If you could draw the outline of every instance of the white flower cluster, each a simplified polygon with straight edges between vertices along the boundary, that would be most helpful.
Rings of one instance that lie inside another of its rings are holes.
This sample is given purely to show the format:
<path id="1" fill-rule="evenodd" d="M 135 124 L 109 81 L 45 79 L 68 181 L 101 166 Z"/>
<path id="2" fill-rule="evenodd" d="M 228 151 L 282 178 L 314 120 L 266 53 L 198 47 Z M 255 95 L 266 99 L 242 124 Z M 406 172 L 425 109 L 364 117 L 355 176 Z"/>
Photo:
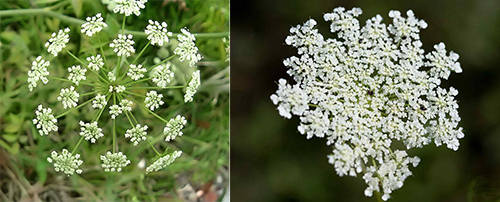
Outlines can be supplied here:
<path id="1" fill-rule="evenodd" d="M 106 96 L 102 95 L 99 92 L 95 97 L 95 98 L 92 102 L 92 107 L 95 109 L 101 109 L 107 105 L 107 103 Z"/>
<path id="2" fill-rule="evenodd" d="M 131 16 L 129 15 L 134 14 L 137 16 L 141 15 L 140 14 L 140 10 L 146 7 L 145 6 L 144 4 L 147 3 L 147 0 L 114 0 L 114 4 L 113 11 L 115 13 L 123 14 L 126 16 Z"/>
<path id="3" fill-rule="evenodd" d="M 176 159 L 180 157 L 182 153 L 182 151 L 175 151 L 171 154 L 169 154 L 162 157 L 158 159 L 152 164 L 146 168 L 146 173 L 155 172 L 160 170 L 164 168 L 173 163 Z"/>
<path id="4" fill-rule="evenodd" d="M 136 43 L 132 40 L 133 36 L 130 34 L 127 35 L 123 34 L 118 34 L 118 38 L 114 39 L 109 45 L 117 55 L 118 56 L 123 56 L 128 57 L 133 53 L 135 53 L 135 49 L 133 45 Z"/>
<path id="5" fill-rule="evenodd" d="M 102 162 L 102 166 L 105 172 L 121 172 L 122 168 L 126 167 L 130 162 L 125 155 L 121 152 L 116 153 L 112 153 L 108 151 L 105 155 L 101 155 L 100 158 Z"/>
<path id="6" fill-rule="evenodd" d="M 176 137 L 184 135 L 183 134 L 183 132 L 181 131 L 183 128 L 187 123 L 185 117 L 178 115 L 176 117 L 169 120 L 165 127 L 163 131 L 163 134 L 166 135 L 165 141 L 169 142 L 170 141 L 174 140 Z"/>
<path id="7" fill-rule="evenodd" d="M 139 80 L 139 79 L 144 77 L 144 73 L 148 72 L 147 71 L 147 69 L 143 67 L 142 66 L 141 64 L 137 65 L 133 64 L 130 64 L 129 67 L 127 74 L 131 79 L 135 80 Z"/>
<path id="8" fill-rule="evenodd" d="M 139 142 L 144 141 L 146 140 L 146 136 L 147 134 L 146 129 L 147 131 L 148 127 L 147 125 L 142 126 L 139 124 L 136 125 L 136 126 L 131 129 L 128 129 L 125 134 L 126 139 L 127 138 L 131 138 L 130 141 L 131 142 L 136 146 Z"/>
<path id="9" fill-rule="evenodd" d="M 109 71 L 111 72 L 108 72 L 107 77 L 108 75 L 108 79 L 112 82 L 116 81 L 116 75 L 113 71 Z"/>
<path id="10" fill-rule="evenodd" d="M 126 99 L 122 99 L 120 102 L 120 106 L 122 111 L 128 111 L 128 112 L 132 111 L 133 103 L 132 101 Z"/>
<path id="11" fill-rule="evenodd" d="M 119 85 L 115 86 L 109 86 L 109 91 L 110 93 L 117 92 L 115 93 L 120 93 L 126 90 L 126 87 L 122 85 Z"/>
<path id="12" fill-rule="evenodd" d="M 31 69 L 28 73 L 28 78 L 27 82 L 29 83 L 28 87 L 30 91 L 37 87 L 37 83 L 41 80 L 44 84 L 48 84 L 48 80 L 47 76 L 49 75 L 47 68 L 50 64 L 50 62 L 45 60 L 40 56 L 38 56 L 32 63 Z"/>
<path id="13" fill-rule="evenodd" d="M 389 27 L 383 23 L 380 14 L 368 20 L 363 28 L 356 18 L 363 12 L 358 8 L 348 10 L 337 8 L 323 16 L 326 21 L 331 21 L 330 31 L 338 38 L 324 38 L 315 27 L 316 22 L 311 20 L 290 29 L 291 35 L 286 38 L 286 43 L 298 49 L 299 57 L 293 56 L 284 60 L 283 64 L 289 68 L 287 73 L 294 78 L 295 84 L 290 84 L 284 79 L 279 79 L 278 90 L 270 98 L 277 107 L 281 116 L 290 118 L 294 115 L 300 117 L 299 132 L 308 138 L 317 137 L 327 139 L 327 144 L 333 146 L 333 154 L 328 156 L 329 162 L 334 165 L 337 174 L 355 176 L 361 173 L 368 186 L 365 191 L 365 196 L 372 196 L 374 191 L 382 193 L 382 200 L 388 200 L 392 191 L 402 187 L 405 179 L 412 174 L 408 167 L 418 165 L 420 158 L 408 156 L 405 150 L 392 148 L 394 142 L 403 143 L 407 149 L 418 148 L 433 142 L 437 145 L 445 144 L 449 149 L 458 150 L 459 141 L 464 135 L 458 124 L 460 120 L 458 113 L 458 105 L 455 99 L 458 91 L 452 87 L 448 90 L 439 87 L 441 79 L 447 79 L 451 71 L 460 73 L 462 70 L 458 61 L 458 55 L 452 52 L 448 54 L 443 43 L 436 44 L 435 50 L 426 54 L 419 38 L 419 31 L 427 26 L 425 22 L 416 18 L 411 10 L 406 13 L 407 17 L 402 17 L 399 11 L 388 12 L 393 22 Z"/>
<path id="14" fill-rule="evenodd" d="M 40 104 L 35 112 L 36 117 L 37 118 L 33 119 L 33 124 L 35 124 L 38 131 L 41 136 L 45 135 L 49 135 L 51 131 L 55 132 L 58 130 L 57 121 L 52 112 L 52 109 L 48 108 L 42 108 L 44 107 Z"/>
<path id="15" fill-rule="evenodd" d="M 82 173 L 82 170 L 78 167 L 84 162 L 78 158 L 80 158 L 79 154 L 72 155 L 68 150 L 64 149 L 63 149 L 61 153 L 62 154 L 58 154 L 56 151 L 52 151 L 51 155 L 52 156 L 47 158 L 48 163 L 53 163 L 55 171 L 58 172 L 62 172 L 67 175 L 73 175 L 76 171 L 77 175 Z"/>
<path id="16" fill-rule="evenodd" d="M 68 79 L 74 83 L 78 86 L 79 85 L 79 81 L 87 79 L 86 78 L 85 74 L 87 70 L 88 69 L 83 68 L 82 69 L 80 65 L 75 65 L 68 68 L 68 70 L 69 74 Z"/>
<path id="17" fill-rule="evenodd" d="M 98 127 L 98 123 L 95 121 L 91 123 L 86 123 L 82 121 L 80 121 L 81 130 L 80 135 L 81 137 L 82 135 L 85 139 L 86 140 L 92 142 L 90 143 L 95 143 L 97 139 L 104 136 L 103 132 L 102 134 L 102 129 Z"/>
<path id="18" fill-rule="evenodd" d="M 147 39 L 150 40 L 151 44 L 154 45 L 162 46 L 170 41 L 168 37 L 172 36 L 172 33 L 167 31 L 167 24 L 168 23 L 164 22 L 161 23 L 157 21 L 149 20 L 149 23 L 144 31 L 147 36 Z"/>
<path id="19" fill-rule="evenodd" d="M 184 100 L 187 104 L 187 102 L 191 102 L 193 99 L 194 94 L 196 93 L 200 85 L 200 71 L 198 70 L 193 72 L 191 80 L 188 85 L 186 89 L 186 92 L 184 96 Z"/>
<path id="20" fill-rule="evenodd" d="M 112 119 L 116 119 L 116 117 L 122 113 L 122 107 L 119 107 L 121 106 L 114 104 L 116 105 L 111 105 L 109 108 L 109 114 L 110 114 Z"/>
<path id="21" fill-rule="evenodd" d="M 56 34 L 56 32 L 52 33 L 51 38 L 46 42 L 45 47 L 46 47 L 48 52 L 55 56 L 57 56 L 60 51 L 64 48 L 65 48 L 67 44 L 69 41 L 69 35 L 70 29 L 68 28 L 67 28 L 59 30 Z"/>
<path id="22" fill-rule="evenodd" d="M 96 16 L 88 17 L 86 18 L 86 22 L 81 25 L 81 32 L 85 34 L 90 37 L 92 36 L 96 33 L 100 32 L 103 28 L 107 27 L 107 24 L 103 22 L 103 18 L 101 17 L 101 13 L 97 13 Z"/>
<path id="23" fill-rule="evenodd" d="M 155 68 L 153 70 L 151 77 L 152 77 L 152 81 L 159 87 L 164 88 L 166 88 L 169 83 L 171 82 L 174 77 L 174 73 L 170 70 L 171 64 L 169 63 L 165 63 L 167 64 L 162 64 Z"/>
<path id="24" fill-rule="evenodd" d="M 177 36 L 179 43 L 177 47 L 175 48 L 174 53 L 179 56 L 179 60 L 182 61 L 186 61 L 190 64 L 189 65 L 193 66 L 199 61 L 203 58 L 202 57 L 198 52 L 198 49 L 195 44 L 195 36 L 188 31 L 188 30 L 184 28 L 180 30 L 182 33 L 177 35 Z"/>
<path id="25" fill-rule="evenodd" d="M 159 108 L 159 106 L 164 104 L 165 103 L 161 100 L 163 97 L 163 95 L 158 93 L 155 91 L 149 91 L 146 95 L 146 97 L 144 101 L 146 107 L 153 111 L 158 108 Z"/>
<path id="26" fill-rule="evenodd" d="M 75 90 L 74 86 L 70 86 L 70 88 L 65 88 L 61 89 L 59 96 L 58 95 L 57 100 L 62 102 L 64 109 L 68 108 L 72 108 L 77 106 L 79 95 Z"/>
<path id="27" fill-rule="evenodd" d="M 95 56 L 91 56 L 86 58 L 87 61 L 89 62 L 88 67 L 93 70 L 95 71 L 99 71 L 104 65 L 104 62 L 102 57 L 100 57 L 102 56 L 98 54 Z"/>

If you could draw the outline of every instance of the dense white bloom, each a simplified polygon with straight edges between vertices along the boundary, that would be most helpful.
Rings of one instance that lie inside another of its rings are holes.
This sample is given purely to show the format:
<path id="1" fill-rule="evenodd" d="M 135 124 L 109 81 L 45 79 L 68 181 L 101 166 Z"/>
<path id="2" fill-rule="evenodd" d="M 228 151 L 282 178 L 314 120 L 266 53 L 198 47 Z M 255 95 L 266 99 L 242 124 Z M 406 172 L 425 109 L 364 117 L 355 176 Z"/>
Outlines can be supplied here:
<path id="1" fill-rule="evenodd" d="M 141 15 L 140 14 L 140 10 L 146 7 L 145 6 L 144 4 L 148 1 L 146 0 L 114 0 L 114 4 L 113 11 L 115 13 L 123 14 L 126 16 L 131 16 L 129 15 L 134 14 L 137 16 Z"/>
<path id="2" fill-rule="evenodd" d="M 53 164 L 56 172 L 62 172 L 67 175 L 73 175 L 76 171 L 77 175 L 82 173 L 82 170 L 78 167 L 84 162 L 78 158 L 80 158 L 79 154 L 72 155 L 68 150 L 64 149 L 63 149 L 61 153 L 59 155 L 56 151 L 52 151 L 51 156 L 51 157 L 46 158 L 48 162 Z"/>
<path id="3" fill-rule="evenodd" d="M 39 130 L 38 131 L 41 136 L 50 134 L 50 132 L 57 132 L 58 128 L 57 124 L 57 120 L 52 112 L 52 109 L 48 108 L 42 108 L 44 107 L 40 104 L 35 112 L 36 117 L 37 118 L 33 119 L 33 124 L 37 126 L 35 127 Z"/>
<path id="4" fill-rule="evenodd" d="M 126 138 L 130 138 L 130 143 L 131 141 L 134 145 L 134 146 L 138 144 L 139 142 L 144 141 L 146 140 L 146 136 L 147 134 L 146 129 L 147 131 L 148 127 L 147 125 L 142 126 L 139 124 L 136 125 L 136 126 L 131 129 L 128 129 L 125 134 L 125 135 Z"/>
<path id="5" fill-rule="evenodd" d="M 109 86 L 109 92 L 111 93 L 113 92 L 120 93 L 126 90 L 126 87 L 122 85 L 118 85 L 116 86 Z"/>
<path id="6" fill-rule="evenodd" d="M 27 82 L 29 83 L 28 87 L 31 92 L 33 88 L 37 87 L 37 83 L 41 80 L 44 84 L 48 84 L 48 80 L 47 76 L 49 75 L 47 68 L 50 64 L 50 62 L 45 60 L 40 56 L 38 56 L 32 63 L 31 69 L 28 73 L 28 78 Z"/>
<path id="7" fill-rule="evenodd" d="M 88 69 L 83 68 L 82 69 L 80 65 L 75 65 L 68 68 L 69 75 L 68 78 L 70 80 L 77 85 L 79 85 L 79 81 L 87 79 L 86 78 L 85 74 L 87 70 Z"/>
<path id="8" fill-rule="evenodd" d="M 116 81 L 116 74 L 115 73 L 111 71 L 110 73 L 109 71 L 107 75 L 109 80 L 113 82 Z M 110 91 L 111 93 L 111 90 Z"/>
<path id="9" fill-rule="evenodd" d="M 165 103 L 161 100 L 163 97 L 163 95 L 158 93 L 155 91 L 149 91 L 146 95 L 145 101 L 144 102 L 146 107 L 153 111 L 158 108 L 159 108 L 159 106 L 164 104 Z"/>
<path id="10" fill-rule="evenodd" d="M 402 142 L 407 149 L 419 148 L 433 142 L 438 146 L 443 144 L 456 151 L 459 146 L 459 139 L 464 137 L 462 130 L 458 125 L 460 118 L 455 97 L 459 92 L 452 87 L 448 90 L 440 88 L 441 79 L 447 79 L 451 72 L 461 72 L 458 54 L 446 51 L 443 42 L 434 46 L 434 51 L 426 54 L 419 36 L 420 30 L 428 27 L 425 22 L 416 18 L 411 10 L 406 13 L 408 17 L 402 17 L 400 11 L 390 11 L 389 15 L 393 23 L 389 25 L 384 24 L 380 15 L 368 19 L 362 28 L 357 18 L 363 12 L 358 8 L 348 10 L 337 8 L 324 15 L 324 20 L 331 22 L 330 30 L 337 38 L 325 38 L 315 27 L 317 23 L 313 20 L 309 20 L 303 24 L 290 28 L 290 34 L 284 42 L 298 49 L 298 55 L 286 59 L 282 62 L 289 68 L 287 72 L 294 80 L 292 85 L 284 79 L 278 81 L 278 90 L 271 97 L 272 102 L 276 105 L 281 116 L 291 118 L 293 114 L 301 119 L 297 130 L 308 138 L 314 137 L 325 138 L 333 148 L 332 154 L 328 156 L 329 163 L 333 165 L 338 175 L 356 176 L 360 173 L 368 186 L 365 191 L 365 196 L 372 196 L 374 191 L 382 193 L 382 200 L 388 200 L 393 191 L 402 187 L 405 179 L 412 174 L 409 168 L 417 166 L 420 160 L 418 157 L 409 157 L 406 151 L 392 145 L 393 141 Z"/>
<path id="11" fill-rule="evenodd" d="M 95 143 L 95 141 L 101 137 L 102 137 L 105 135 L 102 133 L 102 129 L 98 127 L 98 123 L 95 121 L 91 123 L 86 123 L 82 121 L 79 122 L 81 123 L 79 123 L 81 127 L 80 135 L 84 137 L 85 139 L 86 140 L 92 142 L 90 143 Z"/>
<path id="12" fill-rule="evenodd" d="M 202 57 L 198 52 L 198 49 L 195 44 L 195 36 L 188 31 L 186 28 L 181 29 L 181 34 L 176 35 L 179 42 L 178 46 L 175 48 L 174 53 L 179 56 L 179 60 L 182 61 L 186 61 L 190 64 L 189 65 L 193 66 L 199 61 L 203 58 Z"/>
<path id="13" fill-rule="evenodd" d="M 193 72 L 192 77 L 186 89 L 186 92 L 184 96 L 184 100 L 187 104 L 187 102 L 191 102 L 193 99 L 194 94 L 196 93 L 200 85 L 200 71 L 198 70 Z"/>
<path id="14" fill-rule="evenodd" d="M 125 155 L 121 152 L 115 153 L 111 153 L 109 150 L 105 155 L 101 155 L 100 158 L 102 162 L 102 166 L 105 172 L 121 172 L 122 168 L 126 167 L 130 162 Z"/>
<path id="15" fill-rule="evenodd" d="M 81 32 L 85 34 L 90 37 L 92 36 L 96 33 L 100 32 L 103 28 L 107 27 L 107 24 L 103 22 L 103 18 L 101 17 L 101 13 L 97 13 L 95 16 L 89 17 L 86 18 L 86 22 L 81 25 Z"/>
<path id="16" fill-rule="evenodd" d="M 122 107 L 119 107 L 121 106 L 114 104 L 116 105 L 111 105 L 109 108 L 109 112 L 111 116 L 112 119 L 114 119 L 119 115 L 122 113 Z"/>
<path id="17" fill-rule="evenodd" d="M 129 100 L 125 99 L 122 99 L 120 102 L 120 106 L 122 110 L 122 111 L 126 111 L 130 112 L 131 111 L 133 106 L 133 102 Z"/>
<path id="18" fill-rule="evenodd" d="M 45 47 L 46 47 L 48 52 L 55 56 L 57 56 L 60 51 L 64 48 L 65 48 L 67 44 L 69 41 L 69 34 L 68 34 L 70 30 L 69 28 L 59 30 L 56 34 L 56 32 L 52 33 L 51 38 L 45 43 Z"/>
<path id="19" fill-rule="evenodd" d="M 180 157 L 182 153 L 182 151 L 174 151 L 173 153 L 166 155 L 158 159 L 152 164 L 146 168 L 146 173 L 155 172 L 160 170 L 164 168 L 173 163 L 176 159 Z"/>
<path id="20" fill-rule="evenodd" d="M 162 88 L 166 88 L 167 86 L 172 80 L 174 76 L 174 73 L 170 70 L 171 64 L 169 63 L 164 64 L 160 65 L 153 69 L 152 74 L 152 80 L 157 86 Z"/>
<path id="21" fill-rule="evenodd" d="M 92 102 L 92 107 L 95 109 L 100 109 L 104 107 L 107 103 L 106 96 L 102 95 L 99 93 L 98 93 L 95 98 Z"/>
<path id="22" fill-rule="evenodd" d="M 162 46 L 170 41 L 168 37 L 172 36 L 172 33 L 167 31 L 167 24 L 168 23 L 164 22 L 161 23 L 157 21 L 149 20 L 149 23 L 144 32 L 147 36 L 147 39 L 150 40 L 152 45 L 155 45 Z"/>
<path id="23" fill-rule="evenodd" d="M 74 86 L 69 87 L 71 88 L 65 88 L 61 89 L 59 96 L 58 95 L 57 100 L 62 102 L 64 108 L 72 108 L 77 106 L 79 95 L 75 90 Z"/>
<path id="24" fill-rule="evenodd" d="M 135 80 L 139 80 L 139 79 L 144 77 L 144 73 L 148 72 L 147 71 L 146 68 L 142 67 L 142 65 L 141 64 L 137 65 L 131 64 L 129 67 L 127 74 L 131 79 Z"/>
<path id="25" fill-rule="evenodd" d="M 86 58 L 87 61 L 89 62 L 88 67 L 93 70 L 95 71 L 99 71 L 104 65 L 104 63 L 103 59 L 100 54 L 95 55 L 97 56 L 91 56 Z"/>
<path id="26" fill-rule="evenodd" d="M 183 132 L 181 131 L 186 124 L 187 122 L 185 118 L 185 117 L 178 115 L 176 117 L 169 120 L 166 125 L 163 131 L 163 134 L 166 135 L 165 141 L 171 141 L 175 139 L 176 137 L 184 135 L 183 134 Z"/>
<path id="27" fill-rule="evenodd" d="M 109 45 L 118 56 L 123 56 L 128 57 L 133 53 L 135 53 L 135 49 L 133 45 L 136 43 L 131 39 L 133 38 L 131 34 L 126 35 L 124 34 L 118 34 L 118 38 L 114 39 Z"/>

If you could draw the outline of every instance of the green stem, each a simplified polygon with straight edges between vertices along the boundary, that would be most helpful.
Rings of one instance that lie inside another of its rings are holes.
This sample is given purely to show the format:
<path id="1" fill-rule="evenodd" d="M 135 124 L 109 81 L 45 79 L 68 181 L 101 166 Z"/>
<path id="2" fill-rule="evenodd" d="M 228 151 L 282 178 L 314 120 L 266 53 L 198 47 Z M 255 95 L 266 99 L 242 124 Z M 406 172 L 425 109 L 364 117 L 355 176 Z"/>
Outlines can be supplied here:
<path id="1" fill-rule="evenodd" d="M 187 86 L 182 85 L 184 86 L 168 86 L 164 88 L 161 87 L 147 86 L 131 87 L 127 89 L 161 89 L 159 90 L 164 89 L 170 89 L 183 88 Z"/>
<path id="2" fill-rule="evenodd" d="M 116 151 L 116 119 L 117 118 L 113 119 L 113 127 L 112 129 L 113 137 L 112 141 L 113 145 L 113 153 L 117 152 Z M 113 93 L 113 103 L 115 106 L 116 102 L 116 95 L 117 94 Z"/>
<path id="3" fill-rule="evenodd" d="M 73 83 L 72 81 L 67 79 L 58 77 L 50 76 L 49 78 L 57 80 L 66 82 Z M 79 84 L 82 84 L 90 86 L 94 86 L 94 84 L 83 82 L 80 81 Z"/>
<path id="4" fill-rule="evenodd" d="M 148 40 L 148 42 L 139 53 L 135 58 L 131 64 L 135 64 L 140 57 L 144 52 L 150 44 L 152 42 Z"/>
<path id="5" fill-rule="evenodd" d="M 159 63 L 155 65 L 154 65 L 151 67 L 147 68 L 148 72 L 149 71 L 153 69 L 158 66 L 163 64 L 174 58 L 176 55 L 173 55 L 165 59 Z"/>
<path id="6" fill-rule="evenodd" d="M 142 95 L 129 91 L 125 91 L 125 93 L 136 96 L 144 98 L 146 96 Z"/>
<path id="7" fill-rule="evenodd" d="M 124 34 L 125 29 L 126 15 L 123 16 L 122 26 L 121 33 Z"/>
<path id="8" fill-rule="evenodd" d="M 169 122 L 154 112 L 147 108 L 148 107 L 143 106 L 144 110 L 145 108 L 146 110 L 157 118 L 166 123 L 167 123 Z"/>
<path id="9" fill-rule="evenodd" d="M 158 156 L 162 156 L 161 155 L 154 146 L 148 139 L 147 141 L 151 147 L 155 152 Z"/>
<path id="10" fill-rule="evenodd" d="M 127 87 L 133 85 L 131 84 L 139 83 L 145 81 L 151 80 L 151 78 L 149 77 L 147 78 L 141 79 L 136 81 L 132 81 L 124 84 L 124 86 L 126 86 Z"/>
<path id="11" fill-rule="evenodd" d="M 69 51 L 67 51 L 68 54 L 80 63 L 87 69 L 96 74 L 100 79 L 106 83 L 107 83 L 107 79 L 106 79 L 103 77 L 97 72 L 89 68 L 88 68 L 87 64 L 73 54 Z"/>
<path id="12" fill-rule="evenodd" d="M 73 153 L 77 150 L 84 138 L 84 136 L 82 136 L 79 140 L 77 144 L 73 149 L 71 153 L 71 154 L 75 154 Z"/>
<path id="13" fill-rule="evenodd" d="M 56 116 L 55 118 L 57 119 L 65 115 L 73 110 L 76 110 L 87 104 L 93 100 L 95 99 L 95 97 L 79 105 L 74 108 L 72 108 L 66 111 L 61 114 Z"/>

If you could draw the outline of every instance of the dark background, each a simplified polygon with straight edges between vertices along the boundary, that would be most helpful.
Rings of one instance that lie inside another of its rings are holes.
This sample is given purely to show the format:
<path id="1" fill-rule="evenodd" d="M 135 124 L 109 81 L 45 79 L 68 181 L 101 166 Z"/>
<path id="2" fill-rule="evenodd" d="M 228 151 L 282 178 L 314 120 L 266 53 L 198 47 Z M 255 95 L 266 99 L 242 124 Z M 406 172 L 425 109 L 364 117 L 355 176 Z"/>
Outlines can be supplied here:
<path id="1" fill-rule="evenodd" d="M 295 54 L 297 50 L 283 43 L 291 27 L 304 22 L 310 18 L 317 19 L 322 35 L 329 35 L 328 23 L 323 21 L 323 14 L 338 6 L 363 8 L 363 15 L 359 18 L 362 26 L 367 19 L 381 13 L 386 24 L 390 22 L 387 14 L 391 9 L 400 10 L 404 15 L 408 9 L 412 9 L 417 17 L 426 21 L 429 26 L 420 34 L 426 51 L 432 50 L 432 45 L 444 41 L 447 49 L 459 53 L 463 74 L 452 74 L 444 86 L 453 86 L 459 90 L 457 98 L 465 136 L 458 151 L 453 151 L 441 146 L 429 145 L 419 150 L 411 150 L 409 154 L 419 156 L 422 160 L 418 168 L 412 168 L 413 175 L 408 178 L 402 188 L 393 192 L 391 201 L 500 201 L 500 113 L 500 0 L 476 0 L 374 1 L 370 0 L 350 1 L 304 0 L 252 0 L 233 2 L 232 6 L 231 37 L 232 41 L 231 74 L 231 179 L 232 199 L 236 201 L 376 201 L 376 199 L 364 197 L 363 190 L 367 187 L 361 177 L 337 177 L 333 166 L 328 164 L 326 155 L 332 151 L 321 138 L 308 140 L 297 132 L 298 118 L 287 120 L 279 116 L 269 97 L 277 88 L 277 79 L 288 77 L 281 60 Z"/>

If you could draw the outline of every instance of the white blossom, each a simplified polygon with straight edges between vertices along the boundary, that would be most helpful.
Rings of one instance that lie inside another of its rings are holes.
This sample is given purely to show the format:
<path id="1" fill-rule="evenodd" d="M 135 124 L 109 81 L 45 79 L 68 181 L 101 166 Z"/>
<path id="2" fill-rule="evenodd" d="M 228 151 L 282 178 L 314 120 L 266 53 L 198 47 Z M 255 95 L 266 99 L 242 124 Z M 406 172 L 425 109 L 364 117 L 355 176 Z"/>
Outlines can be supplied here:
<path id="1" fill-rule="evenodd" d="M 170 141 L 174 140 L 176 137 L 184 135 L 183 134 L 183 132 L 181 131 L 186 124 L 187 122 L 185 118 L 185 117 L 178 115 L 176 117 L 169 120 L 166 125 L 163 131 L 163 135 L 166 135 L 165 141 L 169 142 Z"/>
<path id="2" fill-rule="evenodd" d="M 92 142 L 90 143 L 95 143 L 97 139 L 104 136 L 103 132 L 102 134 L 102 129 L 98 127 L 98 123 L 95 121 L 91 123 L 86 123 L 82 121 L 79 122 L 79 123 L 81 127 L 80 136 L 82 136 L 86 139 L 85 140 Z"/>
<path id="3" fill-rule="evenodd" d="M 113 11 L 115 13 L 123 14 L 126 16 L 131 16 L 129 15 L 134 14 L 137 16 L 141 15 L 140 14 L 140 10 L 146 7 L 145 6 L 144 4 L 148 1 L 146 0 L 114 0 L 114 4 Z"/>
<path id="4" fill-rule="evenodd" d="M 31 69 L 28 73 L 28 78 L 27 82 L 29 83 L 28 87 L 31 92 L 37 85 L 38 81 L 42 80 L 42 83 L 47 84 L 48 80 L 47 76 L 49 75 L 47 68 L 50 64 L 50 62 L 45 60 L 40 56 L 38 56 L 32 63 Z"/>
<path id="5" fill-rule="evenodd" d="M 93 70 L 95 71 L 99 71 L 104 65 L 104 63 L 103 59 L 100 54 L 96 54 L 98 55 L 88 57 L 85 59 L 89 62 L 88 67 Z"/>
<path id="6" fill-rule="evenodd" d="M 109 86 L 109 91 L 110 93 L 114 92 L 119 93 L 124 92 L 126 89 L 126 87 L 122 85 L 119 85 L 115 86 Z"/>
<path id="7" fill-rule="evenodd" d="M 136 146 L 139 142 L 147 140 L 146 139 L 147 134 L 146 129 L 147 131 L 148 127 L 147 125 L 142 126 L 139 124 L 136 125 L 136 126 L 131 129 L 128 129 L 125 134 L 126 139 L 127 138 L 130 138 L 130 142 L 131 142 Z"/>
<path id="8" fill-rule="evenodd" d="M 62 172 L 68 176 L 72 175 L 76 172 L 77 174 L 81 174 L 82 170 L 78 167 L 84 162 L 78 158 L 80 158 L 79 154 L 72 155 L 68 150 L 64 149 L 63 149 L 61 153 L 59 155 L 56 151 L 52 151 L 51 156 L 47 158 L 48 162 L 53 164 L 56 172 Z"/>
<path id="9" fill-rule="evenodd" d="M 163 95 L 158 93 L 155 91 L 149 91 L 146 95 L 145 101 L 144 102 L 146 107 L 153 111 L 158 108 L 159 108 L 159 106 L 164 104 L 165 103 L 161 100 L 163 97 Z"/>
<path id="10" fill-rule="evenodd" d="M 82 80 L 86 80 L 86 78 L 85 74 L 87 70 L 88 69 L 83 68 L 82 69 L 80 65 L 75 65 L 67 68 L 69 73 L 68 79 L 74 83 L 76 84 L 74 85 L 79 85 L 79 82 Z"/>
<path id="11" fill-rule="evenodd" d="M 56 34 L 56 32 L 52 33 L 51 38 L 45 43 L 45 47 L 46 47 L 48 52 L 55 56 L 59 55 L 58 54 L 62 49 L 66 47 L 66 46 L 69 41 L 69 35 L 70 29 L 68 28 L 67 28 L 59 30 Z"/>
<path id="12" fill-rule="evenodd" d="M 123 56 L 128 57 L 132 54 L 135 53 L 135 49 L 133 45 L 136 43 L 131 39 L 133 38 L 131 34 L 126 35 L 124 34 L 118 34 L 118 38 L 114 39 L 109 45 L 117 55 L 118 56 Z"/>
<path id="13" fill-rule="evenodd" d="M 107 27 L 107 24 L 103 22 L 103 18 L 101 17 L 101 13 L 98 13 L 94 16 L 90 17 L 90 16 L 86 18 L 86 22 L 81 25 L 81 32 L 85 34 L 90 37 L 94 35 L 96 33 L 100 32 L 103 28 Z"/>
<path id="14" fill-rule="evenodd" d="M 193 72 L 192 77 L 186 89 L 186 92 L 184 96 L 184 100 L 186 103 L 189 102 L 193 101 L 193 97 L 194 95 L 197 91 L 200 85 L 200 71 L 198 70 Z"/>
<path id="15" fill-rule="evenodd" d="M 186 28 L 181 29 L 181 34 L 176 35 L 179 42 L 178 46 L 175 48 L 174 53 L 179 56 L 179 60 L 182 61 L 186 61 L 190 64 L 189 65 L 193 66 L 199 61 L 203 58 L 202 57 L 198 52 L 198 49 L 195 44 L 195 36 L 188 31 Z"/>
<path id="16" fill-rule="evenodd" d="M 119 107 L 121 106 L 114 104 L 116 105 L 111 105 L 109 108 L 109 112 L 111 116 L 112 119 L 114 119 L 119 115 L 122 113 L 122 107 Z"/>
<path id="17" fill-rule="evenodd" d="M 108 72 L 107 77 L 108 75 L 108 79 L 112 82 L 116 81 L 116 77 L 115 73 L 111 71 L 112 72 Z M 111 93 L 111 90 L 110 91 Z"/>
<path id="18" fill-rule="evenodd" d="M 149 20 L 149 23 L 144 31 L 147 36 L 147 39 L 150 40 L 151 44 L 154 45 L 162 46 L 170 41 L 168 37 L 172 36 L 172 33 L 167 31 L 167 23 L 165 22 L 161 22 L 161 23 L 157 21 Z"/>
<path id="19" fill-rule="evenodd" d="M 101 155 L 100 158 L 102 162 L 102 168 L 103 168 L 105 172 L 121 172 L 122 168 L 126 167 L 131 162 L 127 158 L 122 152 L 114 153 L 108 151 L 105 155 Z"/>
<path id="20" fill-rule="evenodd" d="M 44 107 L 40 104 L 35 112 L 36 117 L 37 118 L 33 119 L 33 124 L 37 126 L 35 127 L 39 130 L 38 131 L 41 136 L 45 135 L 49 135 L 52 132 L 57 132 L 58 128 L 57 124 L 57 120 L 54 116 L 52 109 L 48 108 L 42 108 Z"/>
<path id="21" fill-rule="evenodd" d="M 170 63 L 165 63 L 167 64 L 162 64 L 153 69 L 152 74 L 152 80 L 157 86 L 162 88 L 166 88 L 169 83 L 173 80 L 174 76 L 174 74 L 170 69 L 171 66 Z"/>
<path id="22" fill-rule="evenodd" d="M 139 80 L 139 79 L 144 77 L 144 73 L 148 72 L 147 71 L 146 68 L 142 67 L 142 65 L 140 64 L 138 65 L 130 64 L 127 74 L 131 79 L 135 80 Z"/>
<path id="23" fill-rule="evenodd" d="M 180 157 L 182 153 L 182 151 L 174 151 L 173 153 L 165 155 L 166 156 L 161 157 L 158 159 L 152 164 L 146 168 L 146 173 L 155 172 L 160 170 L 164 168 L 173 163 L 176 159 Z"/>
<path id="24" fill-rule="evenodd" d="M 107 105 L 107 103 L 106 96 L 102 95 L 99 92 L 95 97 L 95 98 L 92 102 L 92 107 L 95 109 L 101 109 Z"/>
<path id="25" fill-rule="evenodd" d="M 133 103 L 132 101 L 126 99 L 122 99 L 120 102 L 120 106 L 123 112 L 124 111 L 128 111 L 128 112 L 132 111 Z"/>
<path id="26" fill-rule="evenodd" d="M 57 100 L 62 102 L 64 108 L 72 108 L 77 106 L 79 95 L 75 90 L 74 86 L 69 87 L 71 88 L 65 88 L 61 89 L 59 96 L 58 95 Z"/>

